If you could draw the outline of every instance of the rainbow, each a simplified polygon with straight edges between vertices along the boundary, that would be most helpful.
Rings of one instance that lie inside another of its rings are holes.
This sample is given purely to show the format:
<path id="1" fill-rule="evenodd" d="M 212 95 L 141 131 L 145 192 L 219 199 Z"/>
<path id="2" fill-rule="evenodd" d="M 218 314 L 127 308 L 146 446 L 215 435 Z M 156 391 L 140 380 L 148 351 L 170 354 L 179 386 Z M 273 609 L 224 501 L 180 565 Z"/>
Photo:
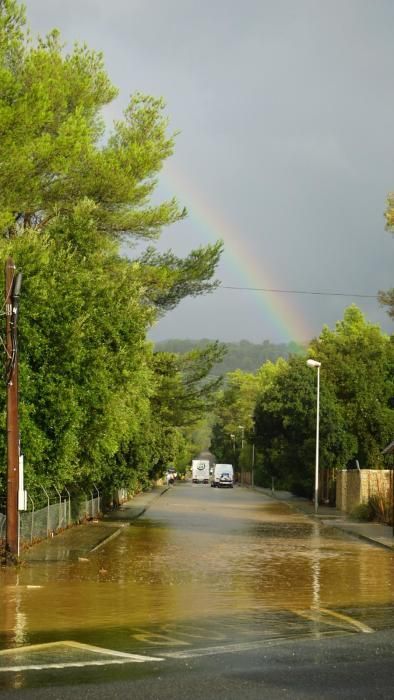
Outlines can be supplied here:
<path id="1" fill-rule="evenodd" d="M 241 281 L 240 286 L 257 288 L 262 287 L 271 289 L 277 286 L 273 281 L 273 276 L 261 260 L 256 260 L 250 245 L 243 239 L 241 231 L 228 221 L 223 213 L 216 210 L 196 186 L 179 168 L 167 163 L 160 179 L 161 183 L 171 196 L 175 196 L 181 205 L 185 205 L 188 211 L 189 218 L 198 228 L 206 239 L 210 242 L 222 239 L 224 243 L 224 257 Z M 308 325 L 303 314 L 290 295 L 272 292 L 264 292 L 256 290 L 254 294 L 259 311 L 262 316 L 262 326 L 267 317 L 277 330 L 284 343 L 291 340 L 302 342 L 310 340 L 313 335 L 313 331 Z"/>

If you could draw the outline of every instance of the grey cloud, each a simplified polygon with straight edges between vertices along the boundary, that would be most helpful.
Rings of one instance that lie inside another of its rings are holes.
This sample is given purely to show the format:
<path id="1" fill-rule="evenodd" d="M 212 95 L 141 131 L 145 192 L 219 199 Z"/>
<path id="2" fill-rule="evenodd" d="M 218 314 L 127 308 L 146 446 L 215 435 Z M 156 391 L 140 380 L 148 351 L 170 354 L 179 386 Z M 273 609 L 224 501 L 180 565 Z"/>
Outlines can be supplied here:
<path id="1" fill-rule="evenodd" d="M 118 116 L 130 93 L 136 89 L 166 97 L 172 127 L 181 130 L 172 167 L 192 182 L 192 189 L 174 187 L 174 193 L 193 209 L 193 191 L 220 220 L 228 220 L 248 253 L 264 270 L 283 288 L 333 290 L 371 293 L 392 286 L 394 240 L 384 229 L 383 214 L 387 192 L 394 188 L 393 149 L 394 95 L 392 91 L 394 4 L 389 0 L 376 3 L 365 0 L 249 0 L 241 2 L 219 0 L 203 3 L 192 0 L 67 0 L 27 0 L 27 13 L 34 30 L 44 31 L 58 25 L 68 41 L 83 40 L 103 51 L 111 78 L 121 91 L 121 98 L 108 111 L 108 117 Z M 180 308 L 168 315 L 154 331 L 155 337 L 212 335 L 218 337 L 283 340 L 282 331 L 268 310 L 271 300 L 251 293 L 231 293 L 223 290 L 208 298 L 185 301 Z M 161 244 L 184 254 L 188 248 L 227 235 L 226 226 L 214 226 L 197 204 L 195 217 L 165 232 Z M 294 297 L 292 303 L 313 334 L 326 323 L 332 327 L 352 298 Z M 222 281 L 244 286 L 247 269 L 241 276 L 226 252 L 219 270 Z M 368 317 L 392 333 L 392 323 L 375 302 L 356 300 Z"/>

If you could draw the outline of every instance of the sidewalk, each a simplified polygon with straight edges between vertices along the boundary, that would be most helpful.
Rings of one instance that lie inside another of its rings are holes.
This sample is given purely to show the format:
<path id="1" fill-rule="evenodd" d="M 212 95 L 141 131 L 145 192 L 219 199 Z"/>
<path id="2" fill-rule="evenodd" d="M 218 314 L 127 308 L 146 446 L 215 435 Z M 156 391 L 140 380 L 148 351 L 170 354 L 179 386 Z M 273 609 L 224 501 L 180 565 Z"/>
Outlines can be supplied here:
<path id="1" fill-rule="evenodd" d="M 43 540 L 25 551 L 21 552 L 21 560 L 27 562 L 33 562 L 75 560 L 87 558 L 92 553 L 96 551 L 111 539 L 117 537 L 128 524 L 140 516 L 149 508 L 150 504 L 164 493 L 169 488 L 165 486 L 140 493 L 130 500 L 122 504 L 119 508 L 104 515 L 103 519 L 94 520 L 71 527 L 59 533 L 52 538 Z"/>
<path id="2" fill-rule="evenodd" d="M 253 489 L 280 501 L 284 501 L 291 507 L 309 516 L 317 519 L 325 525 L 337 528 L 351 535 L 385 547 L 394 551 L 394 544 L 393 527 L 374 522 L 358 522 L 351 519 L 348 514 L 328 505 L 319 505 L 317 514 L 315 513 L 314 504 L 307 499 L 295 496 L 289 492 L 285 491 L 274 491 L 264 488 L 256 487 Z"/>

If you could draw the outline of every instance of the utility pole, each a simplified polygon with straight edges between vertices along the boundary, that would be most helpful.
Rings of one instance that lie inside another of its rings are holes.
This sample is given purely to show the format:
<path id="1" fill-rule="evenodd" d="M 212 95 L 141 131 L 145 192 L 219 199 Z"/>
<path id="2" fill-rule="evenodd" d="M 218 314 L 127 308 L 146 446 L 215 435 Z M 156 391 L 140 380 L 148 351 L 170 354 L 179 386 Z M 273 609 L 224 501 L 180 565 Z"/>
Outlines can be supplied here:
<path id="1" fill-rule="evenodd" d="M 19 442 L 18 391 L 17 321 L 19 296 L 21 281 L 21 274 L 15 275 L 15 265 L 11 257 L 6 260 L 5 273 L 5 301 L 6 323 L 6 374 L 7 396 L 7 498 L 6 521 L 6 556 L 7 562 L 12 563 L 19 554 L 19 528 L 18 505 L 19 473 L 19 455 L 20 451 Z"/>

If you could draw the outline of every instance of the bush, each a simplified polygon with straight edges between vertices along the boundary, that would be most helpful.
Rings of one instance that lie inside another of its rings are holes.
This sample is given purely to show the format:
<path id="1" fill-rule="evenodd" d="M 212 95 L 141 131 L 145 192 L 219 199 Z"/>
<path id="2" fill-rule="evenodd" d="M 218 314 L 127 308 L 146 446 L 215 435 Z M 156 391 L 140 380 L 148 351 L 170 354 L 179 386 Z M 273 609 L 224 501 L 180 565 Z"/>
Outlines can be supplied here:
<path id="1" fill-rule="evenodd" d="M 391 499 L 391 493 L 385 498 L 378 494 L 371 496 L 368 503 L 372 511 L 373 515 L 373 519 L 388 525 L 393 525 L 393 509 Z"/>
<path id="2" fill-rule="evenodd" d="M 374 520 L 374 512 L 370 502 L 366 503 L 362 503 L 356 506 L 351 512 L 350 517 L 355 520 L 363 522 L 368 522 Z"/>

